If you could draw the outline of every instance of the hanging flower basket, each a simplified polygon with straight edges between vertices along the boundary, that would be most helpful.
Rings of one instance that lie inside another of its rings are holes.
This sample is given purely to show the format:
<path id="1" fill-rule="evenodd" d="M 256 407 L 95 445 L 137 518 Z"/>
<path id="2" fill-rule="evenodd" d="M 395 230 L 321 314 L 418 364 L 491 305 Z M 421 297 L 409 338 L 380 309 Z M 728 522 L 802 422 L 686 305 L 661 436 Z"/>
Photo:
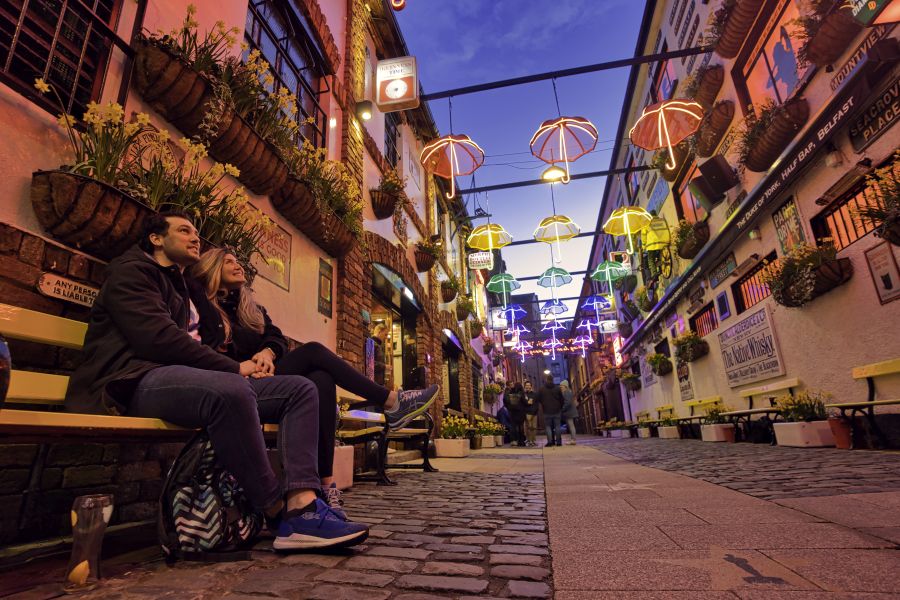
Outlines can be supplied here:
<path id="1" fill-rule="evenodd" d="M 705 69 L 699 77 L 696 90 L 693 95 L 693 99 L 706 109 L 712 106 L 724 82 L 724 69 L 722 65 L 714 65 Z"/>
<path id="2" fill-rule="evenodd" d="M 627 339 L 632 335 L 633 331 L 632 326 L 630 322 L 624 322 L 620 321 L 617 326 L 618 332 L 623 339 Z"/>
<path id="3" fill-rule="evenodd" d="M 725 20 L 721 27 L 721 35 L 715 45 L 715 52 L 722 57 L 728 59 L 735 58 L 740 50 L 749 31 L 756 19 L 764 0 L 733 0 L 733 2 L 726 2 L 724 7 L 719 11 L 726 11 L 721 15 Z M 716 18 L 720 18 L 717 13 Z"/>
<path id="4" fill-rule="evenodd" d="M 817 31 L 808 41 L 801 53 L 810 62 L 819 67 L 825 67 L 835 62 L 850 45 L 853 40 L 864 27 L 844 9 L 839 8 L 824 17 Z"/>
<path id="5" fill-rule="evenodd" d="M 614 285 L 618 289 L 630 294 L 634 291 L 637 285 L 637 277 L 633 274 L 629 274 L 617 280 Z"/>
<path id="6" fill-rule="evenodd" d="M 399 195 L 377 189 L 371 189 L 370 195 L 373 211 L 376 218 L 380 220 L 390 218 L 393 214 L 400 200 Z"/>
<path id="7" fill-rule="evenodd" d="M 316 201 L 309 187 L 304 181 L 292 176 L 272 196 L 273 206 L 313 242 L 334 258 L 342 258 L 353 249 L 357 241 L 352 232 L 332 210 L 323 210 Z"/>
<path id="8" fill-rule="evenodd" d="M 773 291 L 773 297 L 777 303 L 787 307 L 799 307 L 847 282 L 853 276 L 853 266 L 850 258 L 840 258 L 826 261 L 814 269 L 813 273 L 814 281 L 812 288 L 811 296 L 807 298 L 804 282 L 799 280 L 786 282 L 782 288 L 777 293 Z"/>
<path id="9" fill-rule="evenodd" d="M 421 249 L 417 246 L 414 253 L 417 272 L 426 272 L 433 268 L 436 262 L 437 258 L 435 255 Z"/>
<path id="10" fill-rule="evenodd" d="M 200 125 L 207 112 L 215 103 L 213 86 L 204 75 L 195 71 L 166 49 L 148 39 L 137 39 L 135 43 L 136 58 L 135 67 L 135 86 L 149 104 L 190 137 L 200 134 Z M 220 162 L 232 164 L 240 170 L 239 180 L 256 194 L 269 195 L 282 186 L 287 179 L 288 169 L 272 145 L 257 134 L 249 124 L 232 110 L 226 109 L 220 120 L 218 131 L 208 137 L 211 156 Z"/>
<path id="11" fill-rule="evenodd" d="M 464 307 L 457 305 L 456 308 L 456 314 L 458 322 L 464 321 L 472 314 L 470 309 L 468 307 Z"/>
<path id="12" fill-rule="evenodd" d="M 620 380 L 625 388 L 630 391 L 634 392 L 640 390 L 642 386 L 640 377 L 634 374 L 628 373 L 630 374 L 623 375 Z"/>
<path id="13" fill-rule="evenodd" d="M 499 367 L 502 361 L 503 357 L 500 355 L 495 355 L 492 359 L 492 363 L 494 367 Z"/>
<path id="14" fill-rule="evenodd" d="M 660 354 L 653 354 L 648 357 L 647 361 L 650 365 L 652 372 L 658 376 L 664 376 L 672 373 L 673 369 L 672 361 L 664 355 Z"/>
<path id="15" fill-rule="evenodd" d="M 690 149 L 687 142 L 681 142 L 673 147 L 674 152 L 675 168 L 670 170 L 667 166 L 668 156 L 668 149 L 663 149 L 659 150 L 654 154 L 651 162 L 651 166 L 657 169 L 660 174 L 665 181 L 672 182 L 677 178 L 678 174 L 688 158 L 690 154 Z"/>
<path id="16" fill-rule="evenodd" d="M 449 281 L 441 281 L 441 295 L 443 303 L 448 303 L 452 301 L 457 297 L 458 291 L 456 287 Z"/>
<path id="17" fill-rule="evenodd" d="M 672 340 L 675 347 L 675 357 L 682 362 L 692 362 L 707 355 L 710 350 L 708 342 L 704 340 L 691 330 Z"/>
<path id="18" fill-rule="evenodd" d="M 119 190 L 107 184 L 85 176 L 58 170 L 33 172 L 30 195 L 34 212 L 42 228 L 60 242 L 105 260 L 115 258 L 138 240 L 145 218 L 154 213 L 152 209 Z"/>
<path id="19" fill-rule="evenodd" d="M 885 221 L 879 229 L 874 233 L 878 236 L 894 245 L 900 246 L 900 220 L 892 220 L 888 221 Z"/>
<path id="20" fill-rule="evenodd" d="M 748 140 L 746 134 L 743 143 L 747 145 L 746 151 L 743 155 L 743 164 L 749 170 L 755 172 L 765 172 L 793 139 L 809 118 L 809 104 L 804 98 L 794 98 L 789 100 L 782 105 L 771 108 L 775 112 L 767 117 L 761 116 L 759 120 L 765 123 L 754 137 Z"/>
<path id="21" fill-rule="evenodd" d="M 707 221 L 701 221 L 691 224 L 685 221 L 679 225 L 679 229 L 676 233 L 677 253 L 680 257 L 686 260 L 691 260 L 696 257 L 700 251 L 710 239 L 710 229 Z M 690 228 L 684 235 L 680 235 L 681 230 L 686 227 Z"/>
<path id="22" fill-rule="evenodd" d="M 470 334 L 472 338 L 477 338 L 482 334 L 483 330 L 483 324 L 479 321 L 471 321 L 470 324 Z"/>
<path id="23" fill-rule="evenodd" d="M 730 100 L 724 100 L 715 104 L 705 120 L 697 137 L 696 148 L 697 155 L 704 158 L 712 156 L 729 127 L 733 119 L 735 112 L 735 104 Z"/>

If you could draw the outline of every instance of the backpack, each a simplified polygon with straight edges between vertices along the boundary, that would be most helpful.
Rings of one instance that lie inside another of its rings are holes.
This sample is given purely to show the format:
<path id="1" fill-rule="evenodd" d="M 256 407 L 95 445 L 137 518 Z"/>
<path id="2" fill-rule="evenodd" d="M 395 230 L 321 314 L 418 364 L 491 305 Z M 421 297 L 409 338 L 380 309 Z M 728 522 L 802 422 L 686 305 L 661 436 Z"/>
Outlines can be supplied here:
<path id="1" fill-rule="evenodd" d="M 254 510 L 235 478 L 218 464 L 210 441 L 206 432 L 200 432 L 185 445 L 169 470 L 161 493 L 157 530 L 160 543 L 167 562 L 172 563 L 179 559 L 215 562 L 235 560 L 251 560 L 249 547 L 262 529 L 263 515 Z"/>

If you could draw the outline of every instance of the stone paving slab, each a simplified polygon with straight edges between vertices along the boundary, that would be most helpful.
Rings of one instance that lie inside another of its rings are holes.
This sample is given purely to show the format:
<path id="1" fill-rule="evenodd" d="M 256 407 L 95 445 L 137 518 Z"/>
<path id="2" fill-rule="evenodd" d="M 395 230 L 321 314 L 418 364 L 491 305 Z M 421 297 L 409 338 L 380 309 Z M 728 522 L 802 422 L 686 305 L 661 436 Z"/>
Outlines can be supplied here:
<path id="1" fill-rule="evenodd" d="M 852 527 L 900 527 L 900 491 L 881 494 L 845 494 L 841 495 L 783 499 L 776 501 L 780 504 L 817 517 Z"/>

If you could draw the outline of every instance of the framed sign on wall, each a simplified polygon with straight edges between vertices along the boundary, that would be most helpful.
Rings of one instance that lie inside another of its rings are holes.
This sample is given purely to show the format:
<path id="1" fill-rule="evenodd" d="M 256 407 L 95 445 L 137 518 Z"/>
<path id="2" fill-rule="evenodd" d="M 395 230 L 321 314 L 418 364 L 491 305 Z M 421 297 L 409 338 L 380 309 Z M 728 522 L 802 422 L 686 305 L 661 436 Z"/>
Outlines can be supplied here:
<path id="1" fill-rule="evenodd" d="M 865 251 L 866 260 L 880 303 L 885 304 L 900 298 L 900 271 L 897 258 L 894 252 L 894 248 L 890 243 L 885 241 Z"/>

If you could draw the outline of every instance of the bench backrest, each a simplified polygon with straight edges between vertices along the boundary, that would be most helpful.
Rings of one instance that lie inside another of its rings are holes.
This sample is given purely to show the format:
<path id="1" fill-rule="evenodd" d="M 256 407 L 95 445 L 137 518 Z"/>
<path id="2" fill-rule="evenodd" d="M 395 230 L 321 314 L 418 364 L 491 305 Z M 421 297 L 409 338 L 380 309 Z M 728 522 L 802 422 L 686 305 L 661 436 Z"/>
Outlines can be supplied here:
<path id="1" fill-rule="evenodd" d="M 767 394 L 774 395 L 773 392 L 783 391 L 787 392 L 793 388 L 799 387 L 801 381 L 797 378 L 784 380 L 753 388 L 745 389 L 738 394 L 743 398 L 748 398 L 753 396 Z"/>
<path id="2" fill-rule="evenodd" d="M 852 369 L 852 377 L 855 379 L 862 379 L 900 373 L 900 358 L 880 362 L 858 367 Z"/>

